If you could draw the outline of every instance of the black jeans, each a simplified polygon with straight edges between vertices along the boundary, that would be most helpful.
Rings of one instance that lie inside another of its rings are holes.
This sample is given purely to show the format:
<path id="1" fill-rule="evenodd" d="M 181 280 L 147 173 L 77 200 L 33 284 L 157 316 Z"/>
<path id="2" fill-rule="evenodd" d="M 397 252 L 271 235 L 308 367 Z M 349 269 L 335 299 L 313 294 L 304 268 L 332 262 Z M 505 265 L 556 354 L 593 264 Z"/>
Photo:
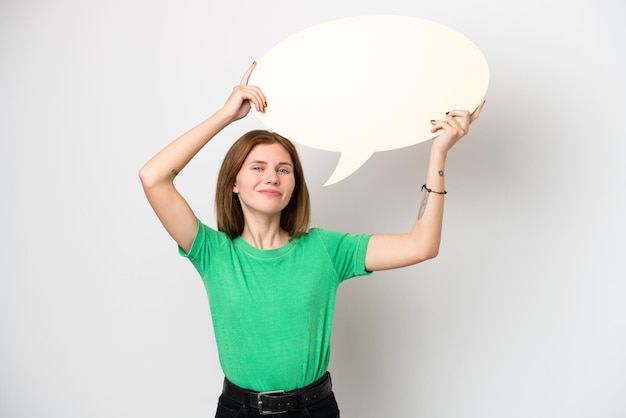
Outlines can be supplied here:
<path id="1" fill-rule="evenodd" d="M 329 396 L 297 412 L 290 412 L 281 414 L 261 415 L 257 408 L 245 408 L 223 395 L 220 396 L 215 417 L 216 418 L 255 418 L 259 417 L 288 418 L 340 418 L 338 405 L 332 392 Z"/>

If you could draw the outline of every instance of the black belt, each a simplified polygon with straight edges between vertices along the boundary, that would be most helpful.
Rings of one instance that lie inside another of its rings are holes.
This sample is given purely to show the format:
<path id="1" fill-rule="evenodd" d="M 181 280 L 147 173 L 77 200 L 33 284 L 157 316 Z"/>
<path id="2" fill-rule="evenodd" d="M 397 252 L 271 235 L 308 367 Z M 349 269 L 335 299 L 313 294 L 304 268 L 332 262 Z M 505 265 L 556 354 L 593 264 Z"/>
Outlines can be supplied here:
<path id="1" fill-rule="evenodd" d="M 289 391 L 282 391 L 259 392 L 243 389 L 235 385 L 226 379 L 224 380 L 223 395 L 244 406 L 250 408 L 257 408 L 261 415 L 277 414 L 291 412 L 299 411 L 308 406 L 323 399 L 332 393 L 332 383 L 328 371 L 322 378 L 312 384 L 300 389 Z"/>

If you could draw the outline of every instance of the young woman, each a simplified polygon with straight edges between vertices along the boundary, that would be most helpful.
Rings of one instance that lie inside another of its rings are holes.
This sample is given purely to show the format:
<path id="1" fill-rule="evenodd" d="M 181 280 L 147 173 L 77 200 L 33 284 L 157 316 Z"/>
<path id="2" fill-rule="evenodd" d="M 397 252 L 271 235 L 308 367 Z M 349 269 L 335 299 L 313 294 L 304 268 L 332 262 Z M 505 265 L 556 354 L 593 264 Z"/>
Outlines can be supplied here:
<path id="1" fill-rule="evenodd" d="M 253 105 L 260 112 L 267 106 L 266 99 L 259 87 L 247 85 L 255 64 L 251 65 L 222 107 L 210 117 L 171 143 L 146 163 L 139 173 L 146 196 L 163 225 L 178 245 L 181 255 L 189 258 L 202 277 L 208 294 L 220 361 L 225 377 L 223 392 L 219 399 L 216 417 L 253 417 L 279 414 L 284 417 L 334 418 L 340 416 L 328 372 L 330 336 L 336 289 L 343 280 L 377 271 L 412 265 L 436 256 L 439 249 L 443 219 L 445 162 L 448 151 L 468 132 L 470 124 L 478 117 L 484 102 L 472 113 L 462 110 L 452 110 L 440 119 L 431 121 L 433 134 L 441 131 L 432 143 L 422 202 L 413 227 L 405 234 L 356 235 L 308 227 L 310 216 L 309 196 L 300 161 L 294 144 L 276 133 L 260 130 L 248 132 L 235 142 L 226 155 L 218 176 L 216 198 L 217 231 L 203 224 L 174 186 L 174 179 L 193 157 L 219 132 L 229 124 L 246 116 Z"/>

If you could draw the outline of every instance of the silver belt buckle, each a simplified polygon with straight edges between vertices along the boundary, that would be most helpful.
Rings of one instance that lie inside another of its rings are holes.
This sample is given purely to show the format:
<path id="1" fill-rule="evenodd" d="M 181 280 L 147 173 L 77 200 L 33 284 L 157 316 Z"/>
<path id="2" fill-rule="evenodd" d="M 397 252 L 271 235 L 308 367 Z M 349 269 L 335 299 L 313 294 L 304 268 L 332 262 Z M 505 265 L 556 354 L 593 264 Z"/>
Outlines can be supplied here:
<path id="1" fill-rule="evenodd" d="M 257 404 L 259 413 L 262 415 L 280 414 L 287 413 L 290 405 L 286 405 L 287 410 L 271 411 L 265 411 L 263 408 L 263 403 L 262 398 L 263 396 L 282 395 L 286 394 L 286 392 L 282 390 L 278 391 L 274 391 L 262 392 L 257 393 Z"/>

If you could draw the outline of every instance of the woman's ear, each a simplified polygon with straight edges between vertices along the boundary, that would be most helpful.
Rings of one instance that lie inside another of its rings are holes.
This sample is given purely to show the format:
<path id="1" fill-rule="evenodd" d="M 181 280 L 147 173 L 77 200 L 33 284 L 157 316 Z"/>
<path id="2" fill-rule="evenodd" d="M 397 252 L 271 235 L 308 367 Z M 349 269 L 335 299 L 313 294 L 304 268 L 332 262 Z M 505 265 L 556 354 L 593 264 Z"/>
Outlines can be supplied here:
<path id="1" fill-rule="evenodd" d="M 232 188 L 233 193 L 238 194 L 238 189 L 236 185 L 237 184 L 233 185 L 233 190 Z"/>

